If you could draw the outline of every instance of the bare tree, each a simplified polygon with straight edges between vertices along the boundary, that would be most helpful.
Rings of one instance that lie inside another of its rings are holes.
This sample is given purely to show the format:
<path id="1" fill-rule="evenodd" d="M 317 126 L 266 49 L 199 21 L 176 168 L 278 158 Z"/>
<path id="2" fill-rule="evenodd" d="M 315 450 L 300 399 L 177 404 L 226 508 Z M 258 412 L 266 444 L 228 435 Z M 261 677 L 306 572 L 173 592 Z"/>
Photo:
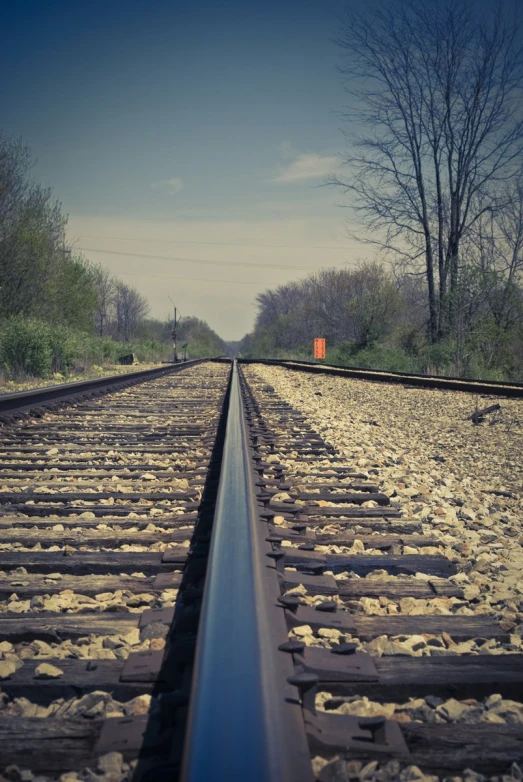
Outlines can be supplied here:
<path id="1" fill-rule="evenodd" d="M 97 295 L 96 318 L 96 325 L 99 336 L 103 336 L 107 333 L 109 322 L 115 302 L 116 290 L 116 281 L 107 268 L 100 264 L 93 268 L 95 284 Z"/>
<path id="2" fill-rule="evenodd" d="M 136 336 L 139 328 L 149 311 L 149 306 L 146 299 L 135 289 L 121 282 L 117 282 L 115 294 L 115 309 L 116 321 L 115 326 L 117 338 L 125 342 L 129 341 Z"/>
<path id="3" fill-rule="evenodd" d="M 467 256 L 472 267 L 472 272 L 478 281 L 477 307 L 486 308 L 487 314 L 492 317 L 498 328 L 504 332 L 509 331 L 522 316 L 522 299 L 521 282 L 523 274 L 523 179 L 520 178 L 504 188 L 499 197 L 501 205 L 482 215 L 467 238 Z"/>
<path id="4" fill-rule="evenodd" d="M 496 195 L 500 186 L 516 175 L 523 148 L 523 123 L 519 104 L 523 83 L 517 24 L 504 15 L 499 5 L 487 20 L 470 0 L 393 0 L 372 14 L 351 13 L 338 41 L 347 56 L 342 72 L 352 80 L 350 92 L 355 99 L 350 117 L 368 130 L 350 136 L 351 147 L 345 161 L 349 171 L 347 179 L 330 179 L 352 197 L 351 204 L 361 222 L 369 229 L 370 241 L 403 261 L 406 268 L 423 273 L 427 283 L 430 338 L 434 342 L 448 334 L 455 325 L 461 241 L 482 216 L 497 205 Z"/>

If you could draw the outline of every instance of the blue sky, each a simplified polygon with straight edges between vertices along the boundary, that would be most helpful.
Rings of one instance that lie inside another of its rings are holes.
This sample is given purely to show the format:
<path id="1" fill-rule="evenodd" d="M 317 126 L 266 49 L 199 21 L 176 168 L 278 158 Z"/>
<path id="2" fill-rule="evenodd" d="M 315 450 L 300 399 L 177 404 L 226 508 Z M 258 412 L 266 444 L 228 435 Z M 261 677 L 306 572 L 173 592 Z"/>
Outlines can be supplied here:
<path id="1" fill-rule="evenodd" d="M 0 129 L 9 136 L 22 136 L 36 155 L 35 178 L 51 188 L 70 217 L 69 236 L 91 261 L 101 262 L 148 297 L 154 316 L 162 317 L 170 311 L 169 295 L 184 314 L 202 317 L 226 339 L 238 339 L 253 326 L 256 293 L 324 266 L 355 262 L 366 253 L 348 241 L 341 193 L 316 186 L 338 168 L 343 145 L 339 112 L 347 106 L 347 97 L 336 68 L 341 56 L 333 40 L 346 0 L 300 0 L 159 2 L 155 0 L 90 0 L 82 3 L 19 0 L 3 6 L 3 40 L 0 61 L 4 75 L 4 111 Z"/>

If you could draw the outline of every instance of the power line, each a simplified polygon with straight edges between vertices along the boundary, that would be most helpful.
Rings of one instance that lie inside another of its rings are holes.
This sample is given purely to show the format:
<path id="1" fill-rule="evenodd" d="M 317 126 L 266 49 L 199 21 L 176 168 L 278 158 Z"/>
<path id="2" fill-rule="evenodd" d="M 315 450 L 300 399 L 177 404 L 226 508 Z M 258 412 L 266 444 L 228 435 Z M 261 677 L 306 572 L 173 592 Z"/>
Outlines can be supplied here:
<path id="1" fill-rule="evenodd" d="M 318 270 L 318 266 L 307 264 L 298 264 L 294 265 L 284 264 L 262 263 L 259 262 L 249 263 L 229 261 L 218 261 L 207 259 L 199 259 L 183 257 L 162 256 L 151 254 L 138 253 L 92 248 L 80 247 L 79 249 L 85 252 L 92 252 L 129 257 L 133 257 L 171 261 L 176 261 L 189 262 L 197 264 L 205 264 L 219 266 L 228 266 L 246 268 L 253 268 L 257 267 L 265 269 L 269 268 L 278 269 L 311 269 Z"/>
<path id="2" fill-rule="evenodd" d="M 120 241 L 147 242 L 158 242 L 170 244 L 204 245 L 215 246 L 243 247 L 264 248 L 299 249 L 313 249 L 342 250 L 346 251 L 350 249 L 348 246 L 295 245 L 261 244 L 242 243 L 197 241 L 181 240 L 170 240 L 154 238 L 145 238 L 116 237 L 104 236 L 82 235 L 78 238 L 96 239 Z"/>
<path id="3" fill-rule="evenodd" d="M 136 276 L 141 278 L 162 279 L 183 280 L 210 283 L 244 284 L 249 285 L 268 285 L 268 283 L 261 281 L 257 282 L 236 280 L 227 280 L 205 279 L 198 278 L 182 277 L 175 275 L 151 275 L 147 274 L 119 272 L 117 276 Z"/>

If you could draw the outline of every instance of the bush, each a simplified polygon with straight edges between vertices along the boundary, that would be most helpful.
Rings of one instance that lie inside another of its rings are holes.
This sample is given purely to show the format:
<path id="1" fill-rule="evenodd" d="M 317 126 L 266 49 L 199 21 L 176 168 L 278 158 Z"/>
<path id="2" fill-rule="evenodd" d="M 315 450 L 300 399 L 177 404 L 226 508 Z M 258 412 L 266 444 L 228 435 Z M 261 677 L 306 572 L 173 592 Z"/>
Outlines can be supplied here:
<path id="1" fill-rule="evenodd" d="M 170 346 L 152 340 L 141 342 L 120 343 L 108 338 L 95 337 L 63 325 L 51 326 L 44 322 L 36 319 L 10 318 L 0 328 L 0 366 L 7 376 L 14 378 L 29 376 L 40 378 L 47 378 L 53 375 L 67 375 L 76 363 L 85 366 L 111 364 L 117 363 L 120 356 L 129 353 L 135 353 L 140 361 L 149 362 L 158 362 L 171 355 Z"/>
<path id="2" fill-rule="evenodd" d="M 376 345 L 373 347 L 365 350 L 361 350 L 351 356 L 343 362 L 348 366 L 358 367 L 367 369 L 386 370 L 398 372 L 417 372 L 417 367 L 415 361 L 405 351 L 398 347 L 391 347 L 380 345 Z"/>
<path id="3" fill-rule="evenodd" d="M 8 375 L 16 377 L 27 375 L 43 378 L 51 375 L 53 364 L 53 350 L 49 334 L 50 330 L 46 324 L 37 320 L 24 320 L 20 318 L 12 318 L 3 324 L 0 334 L 0 361 Z"/>
<path id="4" fill-rule="evenodd" d="M 54 327 L 48 327 L 48 342 L 51 350 L 52 360 L 52 371 L 55 373 L 67 373 L 73 366 L 81 346 L 81 333 L 76 332 L 67 326 L 56 326 Z"/>

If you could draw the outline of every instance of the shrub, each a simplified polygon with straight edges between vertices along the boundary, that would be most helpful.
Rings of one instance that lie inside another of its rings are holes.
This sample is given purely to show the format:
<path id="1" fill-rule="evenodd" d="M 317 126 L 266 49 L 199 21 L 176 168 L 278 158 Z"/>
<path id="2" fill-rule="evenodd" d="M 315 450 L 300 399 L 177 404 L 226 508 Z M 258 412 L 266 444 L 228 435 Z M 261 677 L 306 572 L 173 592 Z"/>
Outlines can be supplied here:
<path id="1" fill-rule="evenodd" d="M 380 345 L 376 345 L 366 350 L 361 350 L 356 353 L 346 362 L 348 366 L 359 367 L 368 369 L 385 370 L 400 372 L 417 372 L 417 367 L 413 359 L 404 351 L 398 347 L 391 347 Z"/>
<path id="2" fill-rule="evenodd" d="M 45 323 L 33 319 L 11 318 L 4 323 L 0 332 L 0 360 L 7 374 L 14 377 L 28 375 L 44 378 L 51 374 L 53 363 L 53 353 L 49 333 L 50 329 Z"/>
<path id="3" fill-rule="evenodd" d="M 48 327 L 48 340 L 52 357 L 52 369 L 54 373 L 67 373 L 74 365 L 75 360 L 80 348 L 82 335 L 68 327 L 59 325 L 54 327 Z"/>

